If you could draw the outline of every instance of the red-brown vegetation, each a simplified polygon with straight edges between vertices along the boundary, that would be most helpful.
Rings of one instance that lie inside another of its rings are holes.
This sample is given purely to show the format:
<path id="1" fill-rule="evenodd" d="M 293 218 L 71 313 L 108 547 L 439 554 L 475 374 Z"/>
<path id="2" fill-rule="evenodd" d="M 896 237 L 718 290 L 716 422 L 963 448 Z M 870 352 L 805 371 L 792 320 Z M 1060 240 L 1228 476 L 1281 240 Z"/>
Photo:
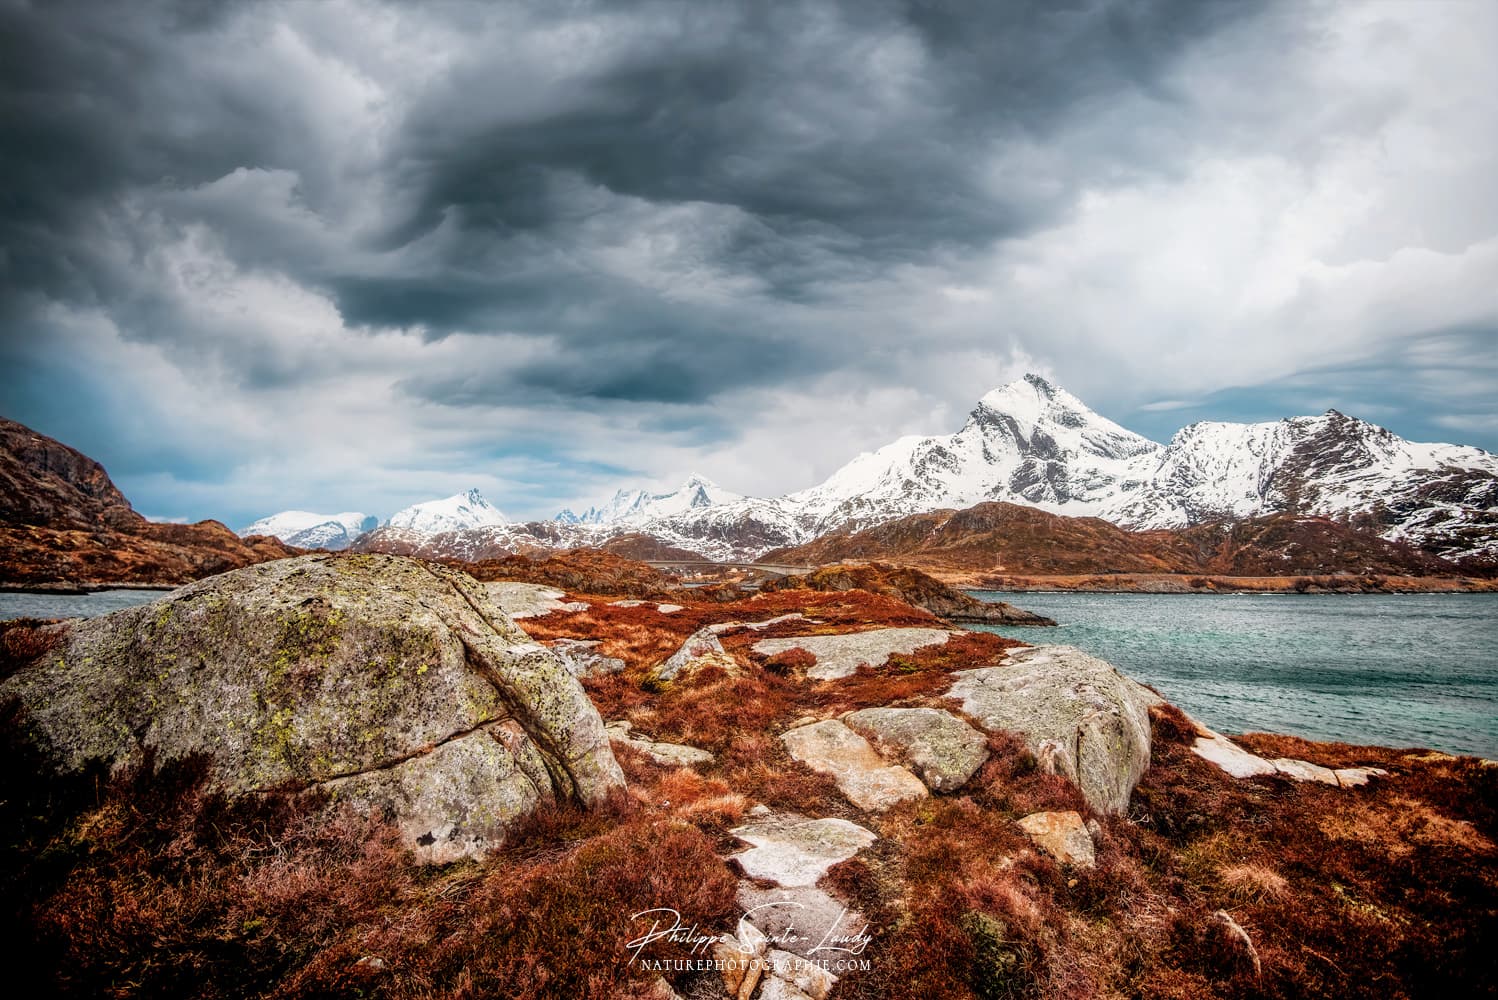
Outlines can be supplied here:
<path id="1" fill-rule="evenodd" d="M 917 568 L 944 578 L 994 576 L 1081 576 L 1101 574 L 1181 575 L 1183 590 L 1211 575 L 1221 577 L 1354 575 L 1358 577 L 1460 576 L 1465 569 L 1404 543 L 1388 541 L 1367 530 L 1327 518 L 1279 514 L 1229 523 L 1203 524 L 1177 530 L 1128 531 L 1101 519 L 1057 515 L 1015 504 L 993 502 L 961 510 L 942 510 L 907 516 L 866 529 L 834 531 L 801 546 L 777 550 L 762 557 L 765 561 L 823 566 L 842 561 L 879 561 Z"/>
<path id="2" fill-rule="evenodd" d="M 539 556 L 516 555 L 470 563 L 451 563 L 482 581 L 516 581 L 550 585 L 572 592 L 599 595 L 628 595 L 634 597 L 665 598 L 675 596 L 681 589 L 671 578 L 644 563 L 609 552 L 583 548 Z"/>
<path id="3" fill-rule="evenodd" d="M 1252 751 L 1339 767 L 1373 764 L 1390 772 L 1361 788 L 1344 789 L 1274 777 L 1237 781 L 1189 752 L 1194 726 L 1169 705 L 1153 710 L 1154 756 L 1126 817 L 1096 816 L 1066 779 L 1042 772 L 1018 736 L 990 736 L 990 759 L 962 789 L 870 814 L 855 809 L 830 779 L 789 758 L 779 734 L 797 723 L 876 705 L 942 705 L 952 671 L 997 663 L 1013 640 L 971 632 L 834 681 L 809 681 L 805 657 L 759 658 L 751 648 L 760 638 L 893 625 L 933 625 L 933 617 L 892 599 L 858 591 L 774 593 L 726 604 L 680 599 L 680 613 L 606 603 L 520 622 L 533 636 L 598 639 L 627 669 L 583 681 L 605 719 L 629 719 L 639 734 L 709 749 L 717 759 L 695 768 L 673 767 L 616 743 L 630 789 L 598 810 L 543 809 L 489 859 L 437 868 L 417 867 L 382 822 L 275 796 L 232 807 L 201 792 L 190 761 L 152 774 L 49 783 L 16 747 L 0 780 L 0 827 L 8 841 L 0 872 L 7 935 L 56 994 L 86 996 L 644 997 L 653 976 L 630 964 L 626 943 L 646 929 L 632 914 L 669 905 L 710 935 L 733 928 L 735 872 L 722 858 L 742 847 L 729 832 L 759 803 L 812 816 L 846 816 L 880 838 L 824 879 L 872 923 L 869 968 L 844 975 L 835 998 L 1346 997 L 1493 995 L 1484 965 L 1498 912 L 1498 770 L 1468 759 L 1251 734 L 1241 740 Z M 647 691 L 646 673 L 707 623 L 763 621 L 799 611 L 807 617 L 721 636 L 739 671 L 710 667 Z M 1064 867 L 1035 848 L 1014 821 L 1030 813 L 1073 809 L 1096 826 L 1097 867 Z M 668 975 L 683 994 L 711 996 L 712 980 Z M 660 942 L 648 957 L 686 957 L 684 947 Z M 19 648 L 24 653 L 47 640 L 13 628 Z M 1219 910 L 1246 932 L 1250 951 Z"/>

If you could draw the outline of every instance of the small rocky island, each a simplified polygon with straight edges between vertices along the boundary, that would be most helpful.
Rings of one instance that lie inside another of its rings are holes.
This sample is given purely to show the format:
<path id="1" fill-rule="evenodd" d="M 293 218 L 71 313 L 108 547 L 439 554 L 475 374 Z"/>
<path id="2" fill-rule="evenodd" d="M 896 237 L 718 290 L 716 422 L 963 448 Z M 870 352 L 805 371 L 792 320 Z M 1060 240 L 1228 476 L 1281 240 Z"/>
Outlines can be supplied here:
<path id="1" fill-rule="evenodd" d="M 976 609 L 927 578 L 878 566 L 835 567 L 747 594 L 688 592 L 644 565 L 594 552 L 457 568 L 401 556 L 316 554 L 268 562 L 192 583 L 150 604 L 87 621 L 3 623 L 0 637 L 0 702 L 11 760 L 0 805 L 9 839 L 3 868 L 8 930 L 59 995 L 656 997 L 1371 996 L 1479 990 L 1479 948 L 1492 930 L 1498 768 L 1472 757 L 1214 733 L 1101 660 L 1065 646 L 1034 645 L 957 624 L 1015 612 Z"/>

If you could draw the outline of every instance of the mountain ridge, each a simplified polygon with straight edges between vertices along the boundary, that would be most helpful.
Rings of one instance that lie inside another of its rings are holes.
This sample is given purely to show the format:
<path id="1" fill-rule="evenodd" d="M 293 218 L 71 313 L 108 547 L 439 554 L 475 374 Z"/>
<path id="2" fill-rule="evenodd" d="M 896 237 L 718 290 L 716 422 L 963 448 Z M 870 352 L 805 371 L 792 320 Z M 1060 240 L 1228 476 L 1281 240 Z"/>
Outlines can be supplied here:
<path id="1" fill-rule="evenodd" d="M 1498 563 L 1498 458 L 1478 448 L 1407 441 L 1387 429 L 1337 411 L 1256 423 L 1200 421 L 1186 426 L 1161 445 L 1095 412 L 1074 395 L 1033 373 L 985 393 L 953 434 L 904 437 L 851 460 L 819 484 L 777 497 L 740 497 L 697 475 L 667 494 L 625 489 L 581 515 L 565 510 L 549 522 L 418 525 L 415 519 L 398 534 L 383 527 L 359 544 L 372 552 L 387 544 L 459 558 L 476 550 L 493 555 L 506 546 L 600 546 L 625 533 L 648 536 L 669 549 L 697 552 L 714 560 L 739 561 L 806 544 L 833 531 L 855 531 L 924 512 L 998 502 L 1019 504 L 1062 516 L 1097 517 L 1123 529 L 1175 529 L 1283 514 L 1342 521 L 1389 541 L 1410 544 L 1444 560 Z"/>

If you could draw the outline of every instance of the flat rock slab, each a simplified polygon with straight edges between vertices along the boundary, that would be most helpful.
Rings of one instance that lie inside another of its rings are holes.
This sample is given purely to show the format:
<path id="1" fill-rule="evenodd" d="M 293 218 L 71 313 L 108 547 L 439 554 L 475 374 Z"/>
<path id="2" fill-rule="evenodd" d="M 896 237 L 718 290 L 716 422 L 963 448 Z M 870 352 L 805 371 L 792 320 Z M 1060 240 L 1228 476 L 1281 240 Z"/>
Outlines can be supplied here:
<path id="1" fill-rule="evenodd" d="M 645 754 L 658 763 L 668 766 L 698 766 L 712 763 L 716 758 L 708 751 L 686 745 L 655 741 L 633 733 L 632 723 L 621 720 L 607 723 L 606 730 L 611 740 L 621 743 Z"/>
<path id="2" fill-rule="evenodd" d="M 952 633 L 943 629 L 908 627 L 877 629 L 840 634 L 768 639 L 762 640 L 753 646 L 755 652 L 769 657 L 792 649 L 802 649 L 816 656 L 818 662 L 807 670 L 807 677 L 817 680 L 828 680 L 851 676 L 863 663 L 875 668 L 883 666 L 893 654 L 909 654 L 925 647 L 947 643 Z"/>
<path id="3" fill-rule="evenodd" d="M 825 1000 L 839 978 L 816 963 L 781 949 L 771 949 L 768 956 L 769 971 L 765 973 L 759 996 L 760 1000 Z M 823 952 L 819 957 L 826 959 L 837 957 L 838 953 Z"/>
<path id="4" fill-rule="evenodd" d="M 683 610 L 683 606 L 669 603 L 657 603 L 649 601 L 634 599 L 628 599 L 611 602 L 613 606 L 625 608 L 634 608 L 654 604 L 655 610 L 661 614 L 673 614 Z"/>
<path id="5" fill-rule="evenodd" d="M 807 620 L 809 624 L 820 624 L 819 621 L 807 619 L 802 612 L 792 612 L 765 620 L 753 622 L 741 622 L 737 621 L 712 624 L 706 627 L 716 634 L 720 635 L 739 630 L 761 631 L 772 626 L 791 621 Z"/>
<path id="6" fill-rule="evenodd" d="M 595 676 L 620 672 L 627 666 L 622 659 L 607 656 L 597 651 L 601 641 L 560 638 L 544 644 L 555 654 L 569 673 L 576 677 Z"/>
<path id="7" fill-rule="evenodd" d="M 867 921 L 840 899 L 815 886 L 759 889 L 748 882 L 740 882 L 736 902 L 743 916 L 742 921 L 752 927 L 779 948 L 799 956 L 810 957 L 818 947 L 847 945 L 831 939 L 854 937 L 867 928 Z M 834 957 L 834 953 L 819 952 L 822 957 Z M 741 931 L 739 936 L 742 940 L 746 935 Z"/>
<path id="8" fill-rule="evenodd" d="M 1352 768 L 1337 769 L 1333 772 L 1337 777 L 1339 786 L 1345 788 L 1366 785 L 1371 777 L 1387 776 L 1388 772 L 1383 769 L 1375 767 L 1356 767 Z"/>
<path id="9" fill-rule="evenodd" d="M 751 849 L 732 856 L 750 878 L 771 880 L 781 887 L 813 886 L 831 866 L 852 857 L 877 839 L 874 833 L 849 821 L 837 818 L 809 819 L 792 813 L 768 818 L 730 830 L 732 835 L 750 844 Z"/>
<path id="10" fill-rule="evenodd" d="M 946 710 L 927 708 L 872 708 L 850 713 L 842 720 L 855 730 L 900 754 L 906 764 L 935 792 L 951 792 L 966 784 L 989 757 L 986 736 Z"/>
<path id="11" fill-rule="evenodd" d="M 1201 734 L 1191 746 L 1193 753 L 1215 765 L 1232 777 L 1241 778 L 1277 774 L 1299 781 L 1313 781 L 1344 788 L 1366 785 L 1372 777 L 1387 775 L 1387 771 L 1374 767 L 1362 767 L 1333 769 L 1301 760 L 1286 758 L 1265 759 L 1246 750 L 1222 735 L 1197 724 Z"/>
<path id="12" fill-rule="evenodd" d="M 490 582 L 482 585 L 491 601 L 495 603 L 511 618 L 541 617 L 557 611 L 583 611 L 591 607 L 585 602 L 566 602 L 561 599 L 565 597 L 565 591 L 543 585 L 520 582 Z"/>
<path id="13" fill-rule="evenodd" d="M 1243 749 L 1220 734 L 1210 733 L 1195 740 L 1191 748 L 1196 755 L 1214 764 L 1230 776 L 1244 778 L 1277 773 L 1276 767 L 1268 761 Z"/>
<path id="14" fill-rule="evenodd" d="M 1019 820 L 1018 824 L 1035 844 L 1062 864 L 1090 868 L 1096 864 L 1095 846 L 1081 815 L 1074 811 L 1033 813 Z"/>
<path id="15" fill-rule="evenodd" d="M 1124 675 L 1107 662 L 1069 646 L 1038 646 L 1010 651 L 1004 665 L 957 672 L 949 695 L 962 700 L 962 709 L 989 730 L 1007 730 L 1021 734 L 1043 770 L 1068 777 L 1078 786 L 1090 806 L 1100 812 L 1116 814 L 1126 810 L 1132 790 L 1149 765 L 1151 745 L 1149 707 L 1161 701 L 1158 695 Z"/>
<path id="16" fill-rule="evenodd" d="M 860 809 L 875 811 L 886 809 L 900 802 L 929 795 L 926 785 L 906 768 L 885 763 L 868 741 L 842 722 L 829 720 L 789 730 L 781 736 L 791 758 L 805 763 L 814 770 L 833 777 L 843 795 Z"/>

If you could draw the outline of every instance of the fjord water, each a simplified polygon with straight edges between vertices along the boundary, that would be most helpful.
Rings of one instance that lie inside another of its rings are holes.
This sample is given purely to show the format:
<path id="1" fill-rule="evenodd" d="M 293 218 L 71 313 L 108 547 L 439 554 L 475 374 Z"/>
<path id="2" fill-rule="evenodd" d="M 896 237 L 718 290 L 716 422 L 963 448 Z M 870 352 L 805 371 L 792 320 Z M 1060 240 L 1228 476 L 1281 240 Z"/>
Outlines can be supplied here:
<path id="1" fill-rule="evenodd" d="M 163 596 L 164 591 L 140 589 L 119 589 L 80 594 L 63 594 L 32 592 L 0 592 L 0 621 L 18 618 L 39 618 L 94 617 L 130 607 L 151 602 Z"/>
<path id="2" fill-rule="evenodd" d="M 976 593 L 985 600 L 1006 600 L 1057 620 L 1058 629 L 1019 629 L 1007 626 L 989 629 L 1034 643 L 1065 643 L 1097 655 L 1151 686 L 1204 723 L 1223 733 L 1265 731 L 1359 744 L 1426 748 L 1498 758 L 1498 594 L 1384 595 L 1168 595 L 1064 593 Z"/>

